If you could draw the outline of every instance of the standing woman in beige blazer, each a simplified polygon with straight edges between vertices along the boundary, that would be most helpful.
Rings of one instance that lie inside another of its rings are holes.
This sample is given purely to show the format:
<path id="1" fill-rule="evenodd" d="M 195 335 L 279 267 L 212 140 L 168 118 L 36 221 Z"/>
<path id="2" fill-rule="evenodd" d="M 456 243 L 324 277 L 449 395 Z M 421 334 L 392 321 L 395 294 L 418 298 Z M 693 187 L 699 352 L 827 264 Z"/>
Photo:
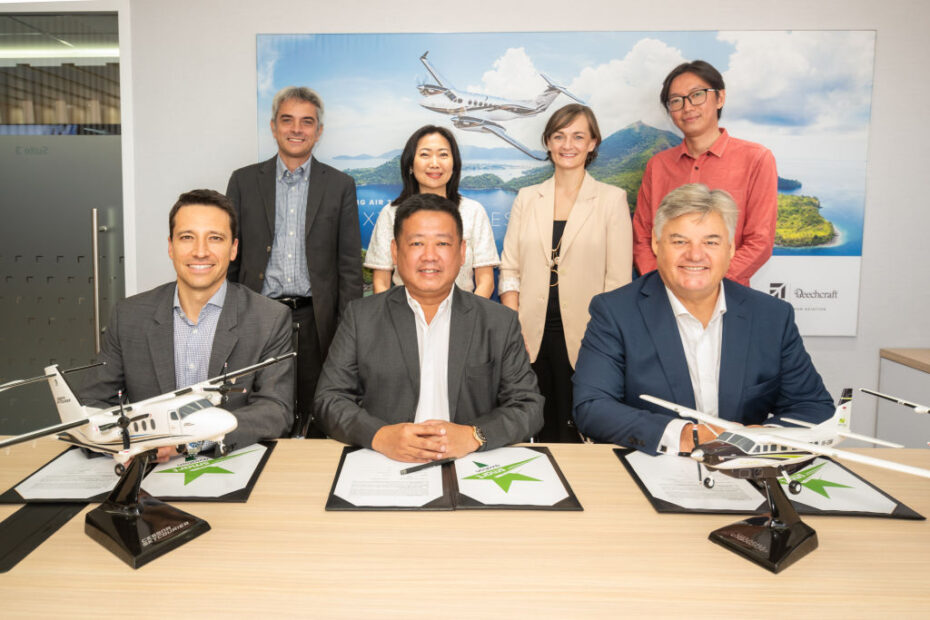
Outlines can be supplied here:
<path id="1" fill-rule="evenodd" d="M 596 157 L 601 138 L 596 119 L 590 108 L 577 104 L 570 104 L 556 111 L 548 121 L 542 139 L 554 168 L 554 175 L 543 183 L 521 189 L 513 204 L 504 243 L 499 288 L 502 303 L 518 311 L 526 346 L 545 399 L 545 424 L 537 439 L 544 442 L 580 442 L 572 418 L 572 373 L 589 317 L 588 306 L 593 296 L 629 283 L 632 276 L 632 237 L 630 215 L 625 193 L 622 189 L 596 181 L 585 169 Z"/>

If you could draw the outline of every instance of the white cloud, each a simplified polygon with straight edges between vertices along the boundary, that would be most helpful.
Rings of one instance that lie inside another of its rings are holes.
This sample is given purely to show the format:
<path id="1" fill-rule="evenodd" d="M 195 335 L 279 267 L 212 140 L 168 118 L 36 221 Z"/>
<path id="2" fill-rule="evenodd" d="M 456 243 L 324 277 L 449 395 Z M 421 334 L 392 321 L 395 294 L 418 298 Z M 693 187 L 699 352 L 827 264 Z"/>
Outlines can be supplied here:
<path id="1" fill-rule="evenodd" d="M 466 90 L 499 97 L 517 99 L 532 99 L 547 87 L 545 81 L 538 75 L 539 71 L 535 66 L 523 47 L 507 49 L 505 53 L 493 63 L 493 69 L 483 73 L 481 85 L 469 85 Z"/>
<path id="2" fill-rule="evenodd" d="M 659 101 L 662 80 L 672 68 L 685 61 L 680 50 L 655 39 L 646 38 L 637 42 L 631 50 L 621 59 L 615 59 L 600 65 L 583 69 L 570 85 L 569 90 L 585 100 L 595 112 L 603 134 L 608 135 L 636 121 L 640 121 L 653 126 L 668 129 L 674 128 Z"/>
<path id="3" fill-rule="evenodd" d="M 727 84 L 727 102 L 724 116 L 763 125 L 793 128 L 798 131 L 837 130 L 855 130 L 867 122 L 870 109 L 874 46 L 874 33 L 870 31 L 784 31 L 756 32 L 723 32 L 718 35 L 719 40 L 735 45 L 724 77 Z"/>
<path id="4" fill-rule="evenodd" d="M 259 48 L 257 56 L 261 60 L 261 64 L 257 67 L 257 84 L 258 92 L 260 97 L 271 97 L 275 93 L 274 86 L 274 79 L 275 67 L 280 55 L 279 49 L 275 44 L 273 39 L 265 37 L 259 37 L 258 42 Z"/>

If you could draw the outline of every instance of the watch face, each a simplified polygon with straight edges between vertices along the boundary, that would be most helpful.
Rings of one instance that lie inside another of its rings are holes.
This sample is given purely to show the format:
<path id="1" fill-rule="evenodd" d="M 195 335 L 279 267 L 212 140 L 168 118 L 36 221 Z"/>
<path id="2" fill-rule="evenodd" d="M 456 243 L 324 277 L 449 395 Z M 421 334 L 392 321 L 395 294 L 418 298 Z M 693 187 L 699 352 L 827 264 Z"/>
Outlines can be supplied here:
<path id="1" fill-rule="evenodd" d="M 486 441 L 486 438 L 483 432 L 479 427 L 475 426 L 474 429 L 474 434 L 479 443 L 483 445 Z"/>

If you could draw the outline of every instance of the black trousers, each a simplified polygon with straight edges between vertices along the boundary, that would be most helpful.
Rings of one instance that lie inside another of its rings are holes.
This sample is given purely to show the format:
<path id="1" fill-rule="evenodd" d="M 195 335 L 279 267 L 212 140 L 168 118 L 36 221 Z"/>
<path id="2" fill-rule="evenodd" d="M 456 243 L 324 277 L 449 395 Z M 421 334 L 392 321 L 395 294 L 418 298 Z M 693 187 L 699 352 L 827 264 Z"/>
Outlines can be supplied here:
<path id="1" fill-rule="evenodd" d="M 546 328 L 544 332 L 539 353 L 536 360 L 532 365 L 537 377 L 541 393 L 545 397 L 544 414 L 544 426 L 536 436 L 537 441 L 545 443 L 561 442 L 566 443 L 581 443 L 581 439 L 575 426 L 572 415 L 573 392 L 572 379 L 573 371 L 568 357 L 563 329 Z"/>
<path id="2" fill-rule="evenodd" d="M 295 424 L 291 434 L 296 437 L 322 438 L 326 436 L 313 421 L 313 399 L 322 368 L 323 361 L 314 316 L 312 303 L 292 310 L 292 319 L 294 326 L 296 341 L 295 350 L 297 351 L 295 385 Z"/>

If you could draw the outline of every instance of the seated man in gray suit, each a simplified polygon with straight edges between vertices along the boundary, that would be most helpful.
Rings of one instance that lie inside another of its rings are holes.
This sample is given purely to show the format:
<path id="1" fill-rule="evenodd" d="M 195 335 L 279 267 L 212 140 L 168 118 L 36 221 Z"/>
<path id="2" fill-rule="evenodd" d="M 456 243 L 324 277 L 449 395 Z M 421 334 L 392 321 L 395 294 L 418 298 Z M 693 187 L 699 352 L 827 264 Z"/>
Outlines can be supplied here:
<path id="1" fill-rule="evenodd" d="M 106 365 L 96 367 L 78 396 L 85 405 L 110 406 L 117 404 L 119 389 L 132 402 L 180 389 L 222 374 L 226 364 L 231 371 L 292 351 L 290 313 L 286 307 L 226 279 L 227 269 L 237 252 L 237 220 L 234 208 L 224 195 L 211 190 L 195 190 L 181 195 L 169 213 L 169 252 L 178 280 L 123 300 L 115 306 L 97 359 Z M 236 386 L 246 388 L 245 394 L 232 392 L 223 407 L 237 416 L 238 428 L 224 438 L 226 446 L 233 450 L 263 439 L 282 437 L 293 424 L 293 361 L 288 359 L 237 379 Z M 158 456 L 161 463 L 177 453 L 174 448 L 160 448 Z"/>
<path id="2" fill-rule="evenodd" d="M 466 252 L 458 206 L 446 198 L 431 194 L 417 194 L 404 201 L 396 211 L 392 256 L 405 286 L 349 303 L 326 360 L 315 397 L 316 412 L 326 433 L 338 440 L 372 449 L 398 461 L 422 462 L 455 457 L 528 439 L 543 426 L 542 402 L 524 345 L 516 312 L 453 286 Z"/>

